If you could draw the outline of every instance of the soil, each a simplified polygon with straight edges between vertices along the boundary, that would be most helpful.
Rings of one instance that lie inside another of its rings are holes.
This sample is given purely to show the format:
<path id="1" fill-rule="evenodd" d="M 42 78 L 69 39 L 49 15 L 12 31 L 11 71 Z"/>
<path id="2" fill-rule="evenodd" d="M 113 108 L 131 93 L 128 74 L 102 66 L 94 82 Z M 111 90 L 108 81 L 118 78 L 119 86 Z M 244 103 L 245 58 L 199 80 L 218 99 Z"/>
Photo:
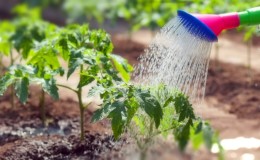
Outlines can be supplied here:
<path id="1" fill-rule="evenodd" d="M 90 123 L 90 117 L 92 116 L 92 112 L 88 110 L 85 111 L 85 137 L 83 142 L 80 142 L 79 135 L 79 114 L 78 103 L 72 99 L 62 99 L 58 101 L 54 101 L 46 94 L 46 105 L 47 127 L 44 127 L 40 118 L 39 110 L 37 105 L 38 101 L 37 97 L 32 95 L 39 95 L 40 91 L 38 87 L 34 86 L 30 88 L 29 102 L 22 106 L 16 99 L 14 108 L 12 108 L 9 101 L 11 96 L 8 91 L 4 96 L 0 98 L 1 103 L 0 108 L 0 159 L 13 160 L 18 158 L 21 159 L 47 159 L 67 159 L 87 159 L 100 159 L 102 154 L 102 158 L 111 156 L 116 157 L 112 151 L 118 151 L 126 142 L 125 138 L 115 142 L 112 136 L 109 126 L 110 121 L 106 120 L 94 124 Z"/>
<path id="2" fill-rule="evenodd" d="M 107 159 L 120 158 L 120 152 L 118 152 L 121 148 L 126 142 L 125 139 L 120 139 L 122 140 L 115 141 L 111 135 L 95 133 L 86 132 L 83 142 L 79 140 L 78 135 L 72 135 L 64 137 L 65 136 L 48 136 L 50 137 L 43 136 L 35 138 L 24 139 L 24 140 L 15 142 L 15 146 L 5 152 L 0 158 L 4 159 L 9 160 L 17 159 L 18 156 L 20 160 L 33 159 L 42 160 L 46 159 L 55 160 L 68 160 L 73 159 L 78 160 L 85 159 L 83 160 L 102 159 Z"/>
<path id="3" fill-rule="evenodd" d="M 130 39 L 127 39 L 118 37 L 114 37 L 113 36 L 112 41 L 115 46 L 114 50 L 113 52 L 122 56 L 127 59 L 130 64 L 135 65 L 138 63 L 138 57 L 143 53 L 146 46 L 142 44 L 136 42 Z"/>
<path id="4" fill-rule="evenodd" d="M 228 108 L 222 107 L 222 109 L 229 113 L 234 114 L 239 118 L 254 119 L 260 119 L 260 72 L 251 68 L 249 71 L 248 67 L 228 63 L 218 62 L 218 67 L 215 66 L 216 62 L 212 61 L 208 71 L 208 75 L 206 91 L 206 97 L 213 97 L 217 99 L 220 103 L 225 104 L 229 106 Z"/>

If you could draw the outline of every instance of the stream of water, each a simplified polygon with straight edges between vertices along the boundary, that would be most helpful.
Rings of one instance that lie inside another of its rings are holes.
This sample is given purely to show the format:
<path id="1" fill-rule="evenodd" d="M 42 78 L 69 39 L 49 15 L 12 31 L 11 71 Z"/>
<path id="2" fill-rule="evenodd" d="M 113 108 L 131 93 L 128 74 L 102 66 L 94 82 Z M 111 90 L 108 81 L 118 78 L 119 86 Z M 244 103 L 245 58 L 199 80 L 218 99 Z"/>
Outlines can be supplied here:
<path id="1" fill-rule="evenodd" d="M 189 96 L 191 102 L 196 103 L 201 101 L 204 96 L 206 83 L 208 65 L 209 59 L 212 43 L 200 37 L 194 35 L 189 31 L 194 31 L 197 35 L 201 35 L 203 38 L 203 31 L 201 31 L 195 26 L 191 25 L 187 25 L 187 22 L 179 17 L 176 17 L 167 23 L 160 31 L 155 37 L 153 41 L 145 51 L 145 54 L 140 57 L 140 61 L 139 65 L 135 67 L 135 71 L 134 76 L 137 82 L 143 85 L 150 85 L 155 86 L 163 83 L 169 87 L 179 90 Z"/>

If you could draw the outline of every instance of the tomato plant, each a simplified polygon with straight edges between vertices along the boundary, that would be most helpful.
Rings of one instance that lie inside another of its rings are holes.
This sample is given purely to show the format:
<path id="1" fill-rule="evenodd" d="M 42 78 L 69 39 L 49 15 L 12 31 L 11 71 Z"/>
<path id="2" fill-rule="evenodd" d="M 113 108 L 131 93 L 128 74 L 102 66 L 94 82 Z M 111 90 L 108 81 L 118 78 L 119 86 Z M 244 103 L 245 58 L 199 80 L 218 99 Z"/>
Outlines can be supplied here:
<path id="1" fill-rule="evenodd" d="M 80 113 L 81 139 L 85 138 L 84 137 L 84 110 L 89 106 L 83 104 L 82 99 L 82 88 L 92 83 L 96 83 L 96 86 L 102 85 L 108 88 L 114 84 L 123 81 L 127 81 L 131 78 L 128 73 L 132 71 L 132 67 L 128 64 L 126 60 L 118 56 L 111 54 L 113 47 L 110 39 L 108 34 L 104 31 L 100 30 L 96 30 L 90 31 L 87 25 L 80 26 L 78 25 L 72 25 L 63 29 L 59 38 L 57 42 L 58 46 L 61 48 L 62 56 L 67 62 L 68 64 L 67 78 L 69 79 L 72 73 L 74 73 L 76 69 L 79 69 L 79 74 L 80 78 L 76 89 L 73 89 L 67 86 L 59 85 L 59 86 L 67 88 L 75 92 L 77 95 L 79 103 Z M 121 77 L 117 74 L 119 73 Z"/>
<path id="2" fill-rule="evenodd" d="M 103 100 L 101 108 L 95 111 L 91 121 L 95 122 L 104 118 L 108 118 L 111 119 L 112 130 L 117 140 L 124 131 L 129 132 L 131 136 L 135 139 L 137 145 L 141 152 L 141 159 L 145 159 L 147 150 L 157 135 L 162 135 L 166 137 L 170 134 L 173 134 L 181 150 L 184 150 L 190 139 L 193 143 L 193 147 L 197 149 L 203 141 L 210 150 L 213 143 L 217 143 L 220 146 L 216 135 L 209 124 L 196 117 L 191 104 L 190 103 L 187 96 L 177 91 L 171 91 L 164 85 L 157 87 L 142 87 L 124 83 L 123 83 L 107 88 L 100 86 L 93 87 L 91 91 L 91 95 L 95 94 L 99 94 Z"/>
<path id="3" fill-rule="evenodd" d="M 36 44 L 41 42 L 47 38 L 50 32 L 55 29 L 55 26 L 49 23 L 45 22 L 41 20 L 40 11 L 38 8 L 30 9 L 24 4 L 13 7 L 15 8 L 11 11 L 18 16 L 11 21 L 4 21 L 0 23 L 0 26 L 2 33 L 0 36 L 1 42 L 0 41 L 1 52 L 6 56 L 10 56 L 10 64 L 7 66 L 11 66 L 16 63 L 20 63 L 23 61 L 27 61 L 30 52 L 35 48 Z M 11 83 L 11 103 L 14 108 L 14 88 Z M 30 21 L 27 20 L 30 19 Z"/>

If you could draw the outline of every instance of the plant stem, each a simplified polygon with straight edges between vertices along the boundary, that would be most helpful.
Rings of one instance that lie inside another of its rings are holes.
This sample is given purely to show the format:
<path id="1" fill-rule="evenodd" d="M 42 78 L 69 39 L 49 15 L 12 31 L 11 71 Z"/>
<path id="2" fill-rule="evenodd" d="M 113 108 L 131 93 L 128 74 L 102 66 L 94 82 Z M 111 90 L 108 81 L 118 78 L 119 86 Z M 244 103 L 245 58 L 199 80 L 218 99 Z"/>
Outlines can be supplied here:
<path id="1" fill-rule="evenodd" d="M 141 151 L 140 160 L 146 160 L 146 154 L 147 150 L 148 149 L 144 150 Z"/>
<path id="2" fill-rule="evenodd" d="M 79 86 L 77 90 L 74 89 L 68 86 L 63 85 L 61 84 L 57 84 L 57 86 L 65 88 L 70 90 L 76 93 L 78 98 L 80 113 L 80 138 L 82 142 L 84 139 L 84 112 L 85 108 L 82 101 L 82 87 Z M 81 64 L 80 69 L 80 74 L 83 70 L 83 67 Z"/>
<path id="3" fill-rule="evenodd" d="M 13 109 L 14 107 L 15 103 L 14 105 L 15 101 L 14 103 L 15 99 L 14 86 L 12 83 L 10 87 L 11 87 L 11 105 Z M 10 66 L 12 66 L 14 64 L 13 55 L 12 51 L 10 49 Z"/>
<path id="4" fill-rule="evenodd" d="M 45 95 L 44 90 L 41 90 L 41 94 L 39 104 L 40 112 L 42 123 L 45 128 L 46 125 L 46 116 L 45 101 Z"/>
<path id="5" fill-rule="evenodd" d="M 65 88 L 70 90 L 76 93 L 78 92 L 78 91 L 72 88 L 61 84 L 57 84 L 57 86 Z"/>
<path id="6" fill-rule="evenodd" d="M 80 130 L 81 134 L 80 132 L 80 138 L 82 142 L 84 139 L 84 110 L 85 110 L 82 100 L 82 88 L 80 85 L 78 88 L 77 94 L 79 103 L 80 113 Z M 83 65 L 81 65 L 80 68 L 80 73 L 82 73 L 83 69 Z"/>
<path id="7" fill-rule="evenodd" d="M 14 87 L 14 85 L 12 84 L 10 85 L 11 89 L 10 87 L 11 91 L 11 107 L 14 108 L 15 104 L 14 100 L 15 101 Z"/>

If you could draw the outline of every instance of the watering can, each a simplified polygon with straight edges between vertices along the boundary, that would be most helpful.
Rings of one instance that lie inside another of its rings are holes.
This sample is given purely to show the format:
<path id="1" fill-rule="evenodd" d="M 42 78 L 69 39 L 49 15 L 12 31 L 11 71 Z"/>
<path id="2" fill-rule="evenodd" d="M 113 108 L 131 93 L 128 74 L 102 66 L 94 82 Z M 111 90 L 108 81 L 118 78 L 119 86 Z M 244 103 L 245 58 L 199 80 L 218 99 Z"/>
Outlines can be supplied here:
<path id="1" fill-rule="evenodd" d="M 238 12 L 215 15 L 217 14 L 190 14 L 182 10 L 178 10 L 178 15 L 182 20 L 184 25 L 191 33 L 203 38 L 209 41 L 213 42 L 218 40 L 217 37 L 223 30 L 235 28 L 241 25 L 255 25 L 260 24 L 260 7 L 255 7 L 257 8 L 252 8 L 242 12 Z"/>

